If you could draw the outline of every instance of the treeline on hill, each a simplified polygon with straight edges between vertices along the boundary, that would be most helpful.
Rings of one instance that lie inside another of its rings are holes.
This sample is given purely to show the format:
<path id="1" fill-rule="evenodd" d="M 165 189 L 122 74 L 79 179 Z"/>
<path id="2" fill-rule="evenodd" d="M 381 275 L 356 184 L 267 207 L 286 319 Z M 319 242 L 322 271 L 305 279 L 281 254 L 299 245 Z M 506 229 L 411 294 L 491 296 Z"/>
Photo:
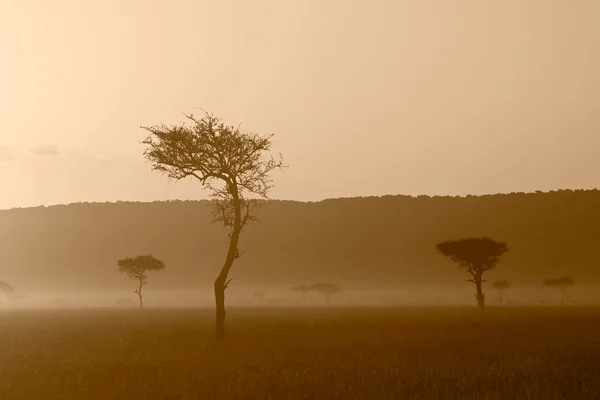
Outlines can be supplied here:
<path id="1" fill-rule="evenodd" d="M 233 285 L 291 285 L 317 281 L 397 285 L 462 284 L 465 279 L 464 272 L 435 252 L 435 245 L 440 241 L 468 236 L 488 236 L 508 244 L 509 252 L 501 259 L 498 269 L 485 277 L 489 280 L 507 279 L 516 284 L 540 283 L 545 278 L 568 275 L 583 283 L 599 283 L 600 266 L 597 255 L 600 233 L 600 190 L 561 191 L 460 197 L 392 196 L 331 199 L 317 202 L 270 201 L 259 211 L 260 223 L 251 225 L 245 231 L 241 242 L 242 258 L 232 271 Z M 2 256 L 0 277 L 16 286 L 66 288 L 80 290 L 121 288 L 130 284 L 116 272 L 116 260 L 141 254 L 152 254 L 164 261 L 167 267 L 153 287 L 182 288 L 210 286 L 221 265 L 227 242 L 227 231 L 213 222 L 208 201 L 169 201 L 148 203 L 130 202 L 104 203 L 86 203 L 0 211 L 0 249 Z"/>

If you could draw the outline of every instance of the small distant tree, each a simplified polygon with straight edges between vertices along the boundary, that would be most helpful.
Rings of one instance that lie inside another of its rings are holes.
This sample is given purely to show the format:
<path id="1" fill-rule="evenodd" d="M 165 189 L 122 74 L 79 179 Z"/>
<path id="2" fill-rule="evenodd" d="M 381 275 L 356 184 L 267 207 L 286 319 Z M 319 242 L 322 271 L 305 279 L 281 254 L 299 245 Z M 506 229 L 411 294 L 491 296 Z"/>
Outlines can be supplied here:
<path id="1" fill-rule="evenodd" d="M 338 286 L 331 283 L 318 283 L 310 286 L 310 290 L 315 290 L 319 292 L 325 296 L 326 304 L 331 304 L 331 297 L 341 292 L 343 290 Z"/>
<path id="2" fill-rule="evenodd" d="M 555 288 L 560 290 L 561 294 L 561 306 L 564 306 L 564 302 L 565 294 L 566 289 L 574 285 L 574 280 L 570 277 L 562 277 L 560 278 L 556 278 L 548 279 L 544 281 L 544 285 L 551 288 Z"/>
<path id="3" fill-rule="evenodd" d="M 255 291 L 254 294 L 257 298 L 260 304 L 264 304 L 264 300 L 266 295 L 266 292 L 264 291 Z"/>
<path id="4" fill-rule="evenodd" d="M 439 243 L 436 247 L 438 252 L 451 260 L 467 271 L 472 276 L 467 282 L 475 283 L 476 291 L 475 297 L 479 308 L 485 308 L 485 296 L 482 289 L 483 277 L 484 273 L 494 268 L 497 264 L 501 255 L 508 251 L 507 245 L 501 242 L 497 242 L 487 237 L 481 238 L 467 238 L 456 240 L 451 240 Z"/>
<path id="5" fill-rule="evenodd" d="M 295 286 L 291 288 L 292 290 L 301 294 L 302 298 L 302 303 L 305 304 L 305 302 L 306 294 L 311 291 L 311 287 L 308 285 L 298 285 L 300 286 Z"/>
<path id="6" fill-rule="evenodd" d="M 7 283 L 3 281 L 0 281 L 0 293 L 7 301 L 12 298 L 12 295 L 14 291 L 13 287 Z"/>
<path id="7" fill-rule="evenodd" d="M 127 276 L 131 279 L 138 281 L 140 285 L 133 292 L 138 295 L 140 308 L 143 308 L 143 301 L 142 288 L 147 282 L 147 278 L 146 273 L 152 271 L 160 271 L 165 268 L 165 264 L 151 255 L 143 255 L 132 258 L 128 257 L 117 261 L 118 269 L 119 272 Z"/>
<path id="8" fill-rule="evenodd" d="M 276 159 L 270 153 L 273 135 L 260 135 L 242 131 L 237 127 L 224 125 L 219 118 L 205 112 L 204 118 L 198 119 L 191 115 L 185 115 L 191 125 L 160 126 L 144 127 L 151 135 L 142 142 L 148 146 L 143 155 L 152 163 L 152 169 L 163 173 L 172 179 L 178 180 L 190 178 L 197 179 L 202 186 L 208 189 L 211 193 L 214 220 L 229 229 L 229 244 L 226 256 L 214 284 L 216 312 L 216 343 L 222 343 L 225 339 L 225 291 L 230 283 L 229 274 L 235 260 L 241 256 L 238 246 L 242 231 L 246 224 L 256 220 L 255 208 L 261 204 L 258 200 L 268 199 L 268 193 L 273 186 L 270 174 L 273 170 L 283 167 L 282 158 Z"/>
<path id="9" fill-rule="evenodd" d="M 493 283 L 493 287 L 498 290 L 500 294 L 499 297 L 500 303 L 502 306 L 503 302 L 503 296 L 505 291 L 509 288 L 510 288 L 510 284 L 508 281 L 504 280 L 498 280 Z"/>

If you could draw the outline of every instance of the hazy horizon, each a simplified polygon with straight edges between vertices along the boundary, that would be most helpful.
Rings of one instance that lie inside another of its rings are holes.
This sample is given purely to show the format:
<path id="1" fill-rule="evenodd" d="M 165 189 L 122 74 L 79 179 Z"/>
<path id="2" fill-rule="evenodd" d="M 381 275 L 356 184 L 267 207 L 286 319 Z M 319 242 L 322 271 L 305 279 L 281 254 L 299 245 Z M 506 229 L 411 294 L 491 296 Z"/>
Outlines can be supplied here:
<path id="1" fill-rule="evenodd" d="M 202 107 L 224 118 L 225 122 L 259 133 L 274 133 L 274 152 L 281 152 L 290 168 L 274 174 L 273 198 L 304 201 L 328 198 L 397 194 L 456 195 L 600 188 L 600 158 L 594 156 L 600 145 L 600 85 L 597 16 L 600 12 L 600 2 L 512 1 L 409 2 L 405 1 L 351 2 L 232 2 L 181 1 L 149 3 L 130 0 L 88 3 L 53 1 L 0 1 L 0 55 L 6 61 L 0 65 L 0 178 L 5 188 L 0 195 L 0 208 L 103 201 L 142 201 L 207 198 L 196 182 L 172 183 L 151 170 L 142 155 L 145 132 L 138 126 L 182 122 L 183 114 Z"/>

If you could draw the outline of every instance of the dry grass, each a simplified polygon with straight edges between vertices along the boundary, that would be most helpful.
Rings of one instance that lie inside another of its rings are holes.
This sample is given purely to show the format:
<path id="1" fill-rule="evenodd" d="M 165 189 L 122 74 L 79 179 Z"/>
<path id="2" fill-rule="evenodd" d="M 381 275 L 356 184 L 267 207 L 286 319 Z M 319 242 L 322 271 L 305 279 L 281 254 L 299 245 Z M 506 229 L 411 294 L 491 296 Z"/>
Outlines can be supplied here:
<path id="1" fill-rule="evenodd" d="M 581 399 L 600 399 L 600 312 L 596 309 L 489 309 L 482 312 L 472 309 L 445 308 L 433 309 L 295 309 L 229 310 L 229 343 L 219 351 L 213 346 L 212 310 L 98 310 L 18 311 L 0 313 L 0 399 L 77 399 L 182 399 Z"/>

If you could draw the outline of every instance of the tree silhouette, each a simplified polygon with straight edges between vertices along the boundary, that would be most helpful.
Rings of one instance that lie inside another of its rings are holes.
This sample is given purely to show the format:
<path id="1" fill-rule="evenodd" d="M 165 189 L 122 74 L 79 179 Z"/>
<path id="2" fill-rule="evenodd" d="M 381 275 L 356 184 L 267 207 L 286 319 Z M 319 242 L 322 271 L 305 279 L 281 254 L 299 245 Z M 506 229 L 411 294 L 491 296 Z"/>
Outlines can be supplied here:
<path id="1" fill-rule="evenodd" d="M 456 240 L 451 240 L 439 243 L 436 247 L 438 252 L 447 257 L 461 267 L 467 270 L 471 277 L 467 282 L 473 282 L 476 286 L 476 292 L 475 296 L 479 308 L 485 308 L 485 296 L 482 290 L 483 274 L 496 266 L 501 255 L 508 251 L 507 245 L 501 242 L 497 242 L 487 237 L 481 238 L 467 238 Z"/>
<path id="2" fill-rule="evenodd" d="M 331 297 L 336 294 L 340 293 L 343 290 L 338 286 L 331 283 L 318 283 L 310 286 L 310 290 L 315 290 L 319 292 L 325 296 L 326 304 L 331 304 Z"/>
<path id="3" fill-rule="evenodd" d="M 14 288 L 10 285 L 7 283 L 3 281 L 0 281 L 0 294 L 2 294 L 4 298 L 8 300 L 9 297 L 11 297 L 14 291 Z"/>
<path id="4" fill-rule="evenodd" d="M 118 269 L 119 272 L 127 276 L 131 279 L 139 281 L 139 286 L 133 292 L 138 295 L 140 308 L 143 308 L 143 301 L 142 288 L 147 282 L 147 278 L 146 273 L 152 271 L 160 271 L 165 268 L 165 264 L 151 255 L 142 255 L 134 258 L 128 257 L 117 261 Z"/>
<path id="5" fill-rule="evenodd" d="M 224 125 L 219 118 L 205 112 L 205 116 L 198 120 L 192 115 L 185 115 L 190 125 L 159 126 L 141 127 L 151 133 L 143 143 L 148 146 L 144 153 L 145 157 L 151 162 L 154 170 L 164 173 L 171 179 L 179 180 L 189 178 L 196 178 L 202 186 L 210 190 L 211 194 L 214 220 L 229 229 L 229 245 L 224 262 L 214 284 L 216 311 L 216 341 L 221 344 L 225 339 L 225 291 L 231 280 L 227 278 L 234 261 L 241 256 L 238 246 L 240 236 L 247 223 L 256 220 L 254 212 L 259 199 L 267 199 L 273 182 L 268 175 L 275 169 L 283 167 L 281 156 L 277 159 L 266 155 L 270 150 L 273 135 L 262 136 L 257 134 L 242 132 L 239 128 Z"/>
<path id="6" fill-rule="evenodd" d="M 562 277 L 560 278 L 556 278 L 548 279 L 544 281 L 544 285 L 548 287 L 560 289 L 561 293 L 561 306 L 564 306 L 564 302 L 565 292 L 567 288 L 574 285 L 574 280 L 570 277 Z"/>
<path id="7" fill-rule="evenodd" d="M 504 280 L 498 280 L 493 283 L 493 287 L 499 291 L 500 293 L 499 300 L 500 298 L 500 303 L 502 306 L 503 302 L 503 296 L 505 291 L 510 287 L 510 283 L 508 281 Z"/>
<path id="8" fill-rule="evenodd" d="M 302 303 L 305 304 L 306 293 L 307 294 L 310 290 L 311 292 L 311 287 L 308 285 L 298 285 L 300 286 L 295 286 L 291 288 L 292 290 L 301 294 L 302 298 Z"/>
<path id="9" fill-rule="evenodd" d="M 264 304 L 264 300 L 266 295 L 266 292 L 264 291 L 260 291 L 260 290 L 254 292 L 254 296 L 257 297 L 258 300 L 260 304 Z"/>

